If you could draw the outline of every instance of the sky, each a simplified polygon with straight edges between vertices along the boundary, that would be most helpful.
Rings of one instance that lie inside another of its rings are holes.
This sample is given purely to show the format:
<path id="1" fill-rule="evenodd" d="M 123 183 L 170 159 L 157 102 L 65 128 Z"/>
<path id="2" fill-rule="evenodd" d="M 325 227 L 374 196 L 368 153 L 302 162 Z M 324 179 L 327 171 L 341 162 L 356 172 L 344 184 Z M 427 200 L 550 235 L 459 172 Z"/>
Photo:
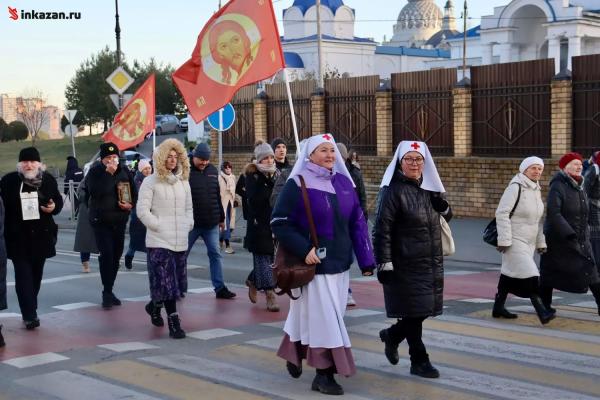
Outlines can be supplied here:
<path id="1" fill-rule="evenodd" d="M 82 62 L 108 45 L 112 50 L 116 48 L 115 31 L 115 2 L 111 0 L 0 0 L 0 92 L 16 96 L 41 91 L 47 95 L 49 104 L 64 108 L 64 89 Z M 203 26 L 218 7 L 219 0 L 119 0 L 119 9 L 121 32 L 121 47 L 126 59 L 130 64 L 134 60 L 147 61 L 152 57 L 164 64 L 170 64 L 176 68 L 189 59 L 199 33 Z M 356 10 L 355 36 L 370 37 L 380 42 L 384 36 L 391 37 L 393 26 L 402 7 L 407 4 L 407 0 L 344 0 L 345 4 Z M 77 12 L 81 12 L 81 20 L 13 20 L 9 18 L 8 7 L 17 8 L 19 13 L 23 10 Z M 469 27 L 479 25 L 481 16 L 493 14 L 493 7 L 509 4 L 510 0 L 469 0 Z M 276 16 L 279 22 L 281 35 L 283 31 L 281 26 L 282 12 L 293 4 L 293 0 L 273 0 Z M 457 19 L 463 7 L 463 0 L 454 0 Z M 436 0 L 437 4 L 442 8 L 447 0 Z"/>

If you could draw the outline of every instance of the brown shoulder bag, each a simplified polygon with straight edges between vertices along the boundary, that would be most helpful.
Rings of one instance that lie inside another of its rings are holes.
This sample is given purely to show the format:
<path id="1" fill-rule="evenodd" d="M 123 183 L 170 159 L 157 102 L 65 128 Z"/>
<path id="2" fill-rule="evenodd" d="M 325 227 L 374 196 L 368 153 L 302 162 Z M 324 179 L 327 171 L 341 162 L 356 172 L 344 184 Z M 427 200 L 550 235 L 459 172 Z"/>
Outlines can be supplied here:
<path id="1" fill-rule="evenodd" d="M 292 295 L 291 290 L 307 285 L 315 277 L 316 264 L 309 265 L 302 259 L 289 252 L 280 242 L 274 256 L 273 272 L 276 284 L 279 289 L 276 294 L 280 295 L 287 294 L 290 298 L 295 300 L 299 298 Z M 318 240 L 307 191 L 304 179 L 300 174 L 299 177 L 304 205 L 309 225 L 311 242 L 315 248 L 319 248 Z"/>

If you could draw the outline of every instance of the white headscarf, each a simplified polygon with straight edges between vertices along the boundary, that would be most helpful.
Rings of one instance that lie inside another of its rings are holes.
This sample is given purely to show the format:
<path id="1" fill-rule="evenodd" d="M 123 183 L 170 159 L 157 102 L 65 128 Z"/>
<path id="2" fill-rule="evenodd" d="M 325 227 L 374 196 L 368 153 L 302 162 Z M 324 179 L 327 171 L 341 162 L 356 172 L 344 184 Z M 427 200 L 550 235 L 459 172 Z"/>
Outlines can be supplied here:
<path id="1" fill-rule="evenodd" d="M 292 179 L 296 176 L 301 174 L 308 162 L 310 162 L 309 157 L 316 148 L 323 143 L 329 143 L 333 145 L 336 154 L 335 163 L 333 168 L 333 172 L 342 174 L 349 178 L 355 188 L 355 185 L 335 142 L 335 140 L 331 134 L 327 133 L 313 136 L 307 139 L 300 147 L 299 154 L 288 179 Z"/>
<path id="2" fill-rule="evenodd" d="M 544 162 L 541 158 L 534 156 L 530 156 L 532 157 L 525 158 L 521 163 L 519 167 L 519 169 L 520 173 L 524 173 L 530 166 L 537 164 L 543 166 L 544 166 Z"/>
<path id="3" fill-rule="evenodd" d="M 423 178 L 420 188 L 434 192 L 444 193 L 445 189 L 440 178 L 435 164 L 426 144 L 424 142 L 410 141 L 402 141 L 398 146 L 394 156 L 387 168 L 383 177 L 380 187 L 388 186 L 392 179 L 399 161 L 403 158 L 406 153 L 413 151 L 420 153 L 423 157 L 425 161 L 422 178 Z"/>

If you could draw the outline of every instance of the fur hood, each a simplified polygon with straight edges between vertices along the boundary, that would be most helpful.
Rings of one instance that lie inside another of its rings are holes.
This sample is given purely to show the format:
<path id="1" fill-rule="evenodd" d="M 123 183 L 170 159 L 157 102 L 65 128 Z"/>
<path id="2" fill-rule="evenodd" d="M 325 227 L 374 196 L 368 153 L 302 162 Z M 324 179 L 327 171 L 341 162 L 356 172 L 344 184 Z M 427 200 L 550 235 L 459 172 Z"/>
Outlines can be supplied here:
<path id="1" fill-rule="evenodd" d="M 153 157 L 153 166 L 158 179 L 162 181 L 166 181 L 171 173 L 166 169 L 165 165 L 168 154 L 171 150 L 175 150 L 178 155 L 178 161 L 177 170 L 178 174 L 181 173 L 181 178 L 185 181 L 189 180 L 190 164 L 185 147 L 178 139 L 167 139 L 158 146 L 155 151 Z"/>
<path id="2" fill-rule="evenodd" d="M 258 170 L 258 169 L 255 163 L 250 163 L 246 165 L 244 169 L 244 174 L 247 176 L 249 176 L 257 172 Z"/>

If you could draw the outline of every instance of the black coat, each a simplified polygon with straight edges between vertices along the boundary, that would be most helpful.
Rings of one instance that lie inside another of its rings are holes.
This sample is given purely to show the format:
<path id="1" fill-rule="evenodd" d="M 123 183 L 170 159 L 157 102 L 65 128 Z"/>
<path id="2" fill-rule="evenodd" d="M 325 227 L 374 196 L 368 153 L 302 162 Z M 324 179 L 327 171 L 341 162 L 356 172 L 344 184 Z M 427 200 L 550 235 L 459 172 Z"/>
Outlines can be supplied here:
<path id="1" fill-rule="evenodd" d="M 420 188 L 418 181 L 407 178 L 397 170 L 390 185 L 383 189 L 373 232 L 373 243 L 377 264 L 392 262 L 394 270 L 393 277 L 390 282 L 383 285 L 386 310 L 389 318 L 436 316 L 442 314 L 444 273 L 443 268 L 443 251 L 441 237 L 440 213 L 433 208 L 431 200 L 433 193 Z M 451 219 L 451 211 L 447 210 L 446 220 Z"/>
<path id="2" fill-rule="evenodd" d="M 193 207 L 194 223 L 194 228 L 212 228 L 225 221 L 225 217 L 221 202 L 220 189 L 218 180 L 219 172 L 213 165 L 209 164 L 201 171 L 192 162 L 191 165 L 189 182 L 191 191 Z"/>
<path id="3" fill-rule="evenodd" d="M 135 207 L 131 210 L 131 214 L 129 228 L 129 247 L 135 251 L 146 252 L 145 237 L 146 239 L 146 228 L 137 216 L 137 207 Z M 135 190 L 138 192 L 145 177 L 142 173 L 138 171 L 134 177 Z"/>
<path id="4" fill-rule="evenodd" d="M 54 177 L 47 172 L 43 172 L 42 183 L 38 190 L 38 196 L 41 206 L 52 199 L 55 204 L 55 208 L 51 215 L 40 210 L 40 219 L 23 221 L 21 205 L 20 192 L 22 180 L 16 171 L 4 176 L 0 182 L 1 195 L 5 208 L 5 216 L 4 231 L 8 258 L 13 260 L 34 257 L 49 258 L 56 255 L 55 246 L 57 239 L 58 228 L 51 216 L 59 214 L 63 206 L 63 200 Z M 24 183 L 22 192 L 34 192 L 36 189 Z"/>
<path id="5" fill-rule="evenodd" d="M 585 192 L 573 179 L 567 176 L 564 172 L 560 171 L 551 179 L 547 202 L 547 215 L 544 226 L 544 232 L 546 239 L 548 250 L 541 258 L 540 269 L 540 285 L 547 286 L 572 293 L 585 293 L 591 283 L 596 283 L 599 279 L 592 254 L 588 223 L 588 204 Z"/>
<path id="6" fill-rule="evenodd" d="M 245 174 L 241 174 L 238 179 L 235 190 L 236 194 L 240 196 L 242 203 L 242 209 L 243 213 L 242 213 L 244 220 L 247 220 L 247 200 L 246 196 L 245 179 Z"/>
<path id="7" fill-rule="evenodd" d="M 73 157 L 69 157 L 67 162 L 67 166 L 65 171 L 64 184 L 64 194 L 68 196 L 69 190 L 69 181 L 71 180 L 77 183 L 82 181 L 84 177 L 83 169 L 79 168 L 77 160 Z"/>
<path id="8" fill-rule="evenodd" d="M 119 200 L 117 187 L 120 182 L 129 183 L 133 204 L 135 206 L 136 192 L 133 180 L 125 167 L 120 164 L 113 176 L 106 171 L 106 166 L 101 163 L 97 163 L 92 167 L 88 173 L 87 182 L 88 193 L 89 219 L 92 226 L 101 225 L 111 226 L 118 225 L 126 225 L 130 212 L 122 209 L 118 206 Z"/>
<path id="9" fill-rule="evenodd" d="M 366 219 L 368 220 L 367 202 L 366 191 L 362 174 L 360 169 L 351 162 L 347 160 L 346 166 L 352 178 L 355 185 L 355 189 L 358 196 L 360 205 L 362 209 Z"/>
<path id="10" fill-rule="evenodd" d="M 274 249 L 273 238 L 270 224 L 272 209 L 270 203 L 270 199 L 274 184 L 274 178 L 269 178 L 264 174 L 258 170 L 254 164 L 250 164 L 246 169 L 245 177 L 248 208 L 247 231 L 245 241 L 248 250 L 253 253 L 260 254 L 274 254 Z"/>
<path id="11" fill-rule="evenodd" d="M 7 255 L 4 237 L 4 233 L 5 211 L 3 203 L 0 196 L 0 310 L 3 310 L 7 308 L 7 288 L 6 284 L 7 266 Z"/>

